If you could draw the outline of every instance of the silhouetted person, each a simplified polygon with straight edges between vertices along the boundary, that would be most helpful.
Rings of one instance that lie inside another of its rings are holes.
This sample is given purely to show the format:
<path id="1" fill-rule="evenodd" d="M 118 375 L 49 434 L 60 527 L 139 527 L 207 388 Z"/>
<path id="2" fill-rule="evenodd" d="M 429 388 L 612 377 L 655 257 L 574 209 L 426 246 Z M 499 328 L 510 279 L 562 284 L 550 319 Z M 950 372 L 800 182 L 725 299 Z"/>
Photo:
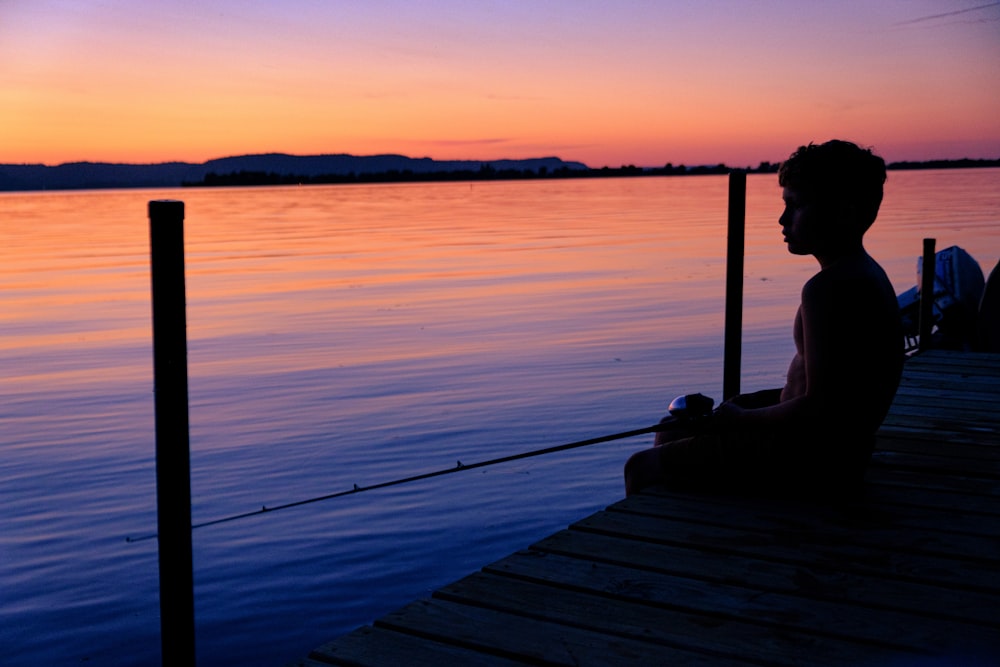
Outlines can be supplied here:
<path id="1" fill-rule="evenodd" d="M 654 447 L 634 454 L 624 467 L 627 496 L 652 485 L 661 484 L 676 488 L 773 492 L 801 492 L 828 497 L 851 491 L 859 486 L 873 450 L 875 433 L 884 418 L 898 386 L 903 362 L 903 340 L 897 298 L 883 268 L 863 249 L 862 238 L 877 217 L 886 177 L 885 162 L 870 151 L 843 140 L 800 147 L 779 169 L 785 207 L 779 221 L 790 253 L 815 256 L 821 270 L 805 283 L 792 331 L 796 350 L 783 388 L 741 395 L 725 402 L 702 421 L 687 425 L 666 417 Z"/>

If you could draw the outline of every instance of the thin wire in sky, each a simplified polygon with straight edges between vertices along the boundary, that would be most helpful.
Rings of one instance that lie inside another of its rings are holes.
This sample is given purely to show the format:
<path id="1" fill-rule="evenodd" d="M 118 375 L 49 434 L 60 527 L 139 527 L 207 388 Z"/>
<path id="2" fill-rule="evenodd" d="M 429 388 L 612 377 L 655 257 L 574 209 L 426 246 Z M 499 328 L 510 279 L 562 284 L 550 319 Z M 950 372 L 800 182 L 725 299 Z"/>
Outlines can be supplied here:
<path id="1" fill-rule="evenodd" d="M 895 26 L 907 25 L 951 17 L 971 12 L 978 11 L 995 7 L 1000 6 L 1000 2 L 992 2 L 986 4 L 959 10 L 937 14 L 929 15 L 896 23 Z"/>

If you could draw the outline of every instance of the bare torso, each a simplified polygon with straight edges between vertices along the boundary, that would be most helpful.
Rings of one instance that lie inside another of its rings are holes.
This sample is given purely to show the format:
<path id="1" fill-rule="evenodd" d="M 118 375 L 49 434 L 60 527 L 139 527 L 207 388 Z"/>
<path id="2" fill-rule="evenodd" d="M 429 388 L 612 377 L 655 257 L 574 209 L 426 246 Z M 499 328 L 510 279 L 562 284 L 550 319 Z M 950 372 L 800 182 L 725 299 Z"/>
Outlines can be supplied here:
<path id="1" fill-rule="evenodd" d="M 803 341 L 801 306 L 796 314 L 793 329 L 793 336 L 796 352 L 791 361 L 787 371 L 785 384 L 781 393 L 781 400 L 784 401 L 804 395 L 806 390 L 806 384 L 805 363 L 803 355 Z"/>
<path id="2" fill-rule="evenodd" d="M 795 317 L 793 335 L 796 352 L 789 366 L 781 398 L 782 402 L 808 396 L 810 427 L 873 431 L 882 421 L 896 390 L 902 365 L 902 340 L 896 296 L 883 270 L 871 257 L 862 251 L 826 267 L 807 282 L 802 292 L 802 302 Z"/>

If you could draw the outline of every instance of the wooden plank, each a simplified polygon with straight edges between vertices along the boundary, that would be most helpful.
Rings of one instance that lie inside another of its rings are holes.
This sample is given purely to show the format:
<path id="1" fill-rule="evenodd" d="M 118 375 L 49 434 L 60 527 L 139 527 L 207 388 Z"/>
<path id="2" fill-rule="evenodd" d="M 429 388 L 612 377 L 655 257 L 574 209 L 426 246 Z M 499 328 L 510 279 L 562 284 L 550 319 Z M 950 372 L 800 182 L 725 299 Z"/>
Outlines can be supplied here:
<path id="1" fill-rule="evenodd" d="M 996 399 L 980 401 L 965 400 L 965 394 L 948 402 L 963 402 L 961 407 L 940 406 L 933 403 L 934 399 L 911 392 L 901 390 L 880 431 L 892 430 L 891 426 L 895 420 L 908 420 L 918 421 L 922 418 L 933 424 L 940 424 L 946 429 L 968 430 L 972 425 L 981 430 L 984 445 L 997 445 L 1000 431 L 1000 418 L 995 411 L 995 405 L 1000 399 L 1000 395 Z"/>
<path id="2" fill-rule="evenodd" d="M 984 356 L 976 358 L 971 357 L 963 359 L 963 355 L 958 353 L 949 361 L 944 356 L 935 360 L 912 358 L 905 363 L 903 377 L 907 378 L 927 374 L 937 374 L 944 378 L 960 377 L 964 375 L 982 377 L 995 376 L 1000 373 L 1000 367 L 993 355 Z"/>
<path id="3" fill-rule="evenodd" d="M 904 486 L 888 484 L 877 484 L 870 481 L 866 486 L 866 496 L 869 503 L 879 506 L 900 507 L 909 507 L 919 511 L 932 510 L 936 512 L 943 512 L 949 521 L 956 514 L 968 515 L 974 522 L 970 528 L 978 532 L 985 529 L 988 534 L 993 534 L 996 529 L 991 523 L 995 522 L 1000 526 L 1000 498 L 988 495 L 922 487 Z"/>
<path id="4" fill-rule="evenodd" d="M 837 602 L 858 604 L 875 609 L 906 611 L 918 610 L 929 617 L 988 625 L 1000 622 L 1000 590 L 992 592 L 953 588 L 936 583 L 920 583 L 884 577 L 884 572 L 870 568 L 859 573 L 829 565 L 823 568 L 804 557 L 797 563 L 778 562 L 757 558 L 750 554 L 722 554 L 687 545 L 669 545 L 625 540 L 615 537 L 565 529 L 531 546 L 532 550 L 712 582 L 738 585 L 765 591 L 798 595 Z"/>
<path id="5" fill-rule="evenodd" d="M 942 401 L 957 401 L 959 397 L 964 399 L 965 406 L 956 406 L 957 410 L 964 407 L 977 408 L 989 411 L 990 403 L 997 401 L 998 395 L 996 383 L 989 378 L 957 378 L 950 380 L 935 378 L 932 374 L 928 374 L 926 380 L 915 377 L 906 377 L 900 384 L 897 390 L 898 395 L 902 397 L 911 397 L 922 400 L 930 409 L 943 405 Z M 905 406 L 905 402 L 895 406 L 897 410 Z"/>
<path id="6" fill-rule="evenodd" d="M 488 571 L 536 582 L 573 587 L 577 590 L 612 592 L 617 599 L 629 599 L 680 610 L 716 615 L 804 633 L 830 637 L 901 652 L 922 653 L 947 653 L 964 646 L 988 646 L 994 634 L 990 629 L 942 619 L 922 620 L 919 614 L 871 608 L 760 590 L 736 585 L 723 584 L 548 554 L 540 558 L 537 553 L 519 552 L 488 567 Z"/>
<path id="7" fill-rule="evenodd" d="M 975 393 L 964 391 L 952 394 L 929 390 L 919 386 L 910 381 L 901 382 L 890 412 L 894 412 L 908 408 L 954 410 L 958 411 L 973 410 L 996 414 L 996 397 L 1000 395 L 1000 388 L 993 382 L 986 383 L 987 390 L 980 393 Z M 960 411 L 952 414 L 962 414 Z"/>
<path id="8" fill-rule="evenodd" d="M 886 466 L 869 468 L 866 477 L 867 485 L 891 486 L 954 492 L 974 496 L 993 498 L 1000 497 L 1000 480 L 995 480 L 957 475 L 949 475 L 939 474 L 935 471 L 920 471 L 897 469 Z"/>
<path id="9" fill-rule="evenodd" d="M 954 442 L 942 443 L 932 439 L 908 437 L 906 433 L 898 433 L 891 436 L 883 435 L 877 439 L 876 451 L 889 451 L 899 453 L 910 453 L 928 456 L 946 457 L 956 459 L 963 459 L 973 462 L 984 462 L 988 463 L 995 459 L 994 447 L 976 442 Z"/>
<path id="10" fill-rule="evenodd" d="M 651 530 L 657 520 L 686 523 L 688 536 L 693 529 L 700 529 L 714 541 L 721 537 L 763 543 L 763 538 L 771 538 L 777 545 L 791 542 L 835 548 L 843 544 L 911 554 L 925 554 L 960 560 L 995 561 L 1000 551 L 1000 540 L 993 525 L 978 531 L 950 520 L 924 520 L 917 514 L 900 509 L 860 507 L 841 510 L 802 505 L 787 507 L 787 501 L 742 501 L 734 508 L 733 498 L 673 493 L 667 502 L 652 494 L 639 494 L 612 505 L 609 512 L 599 513 L 572 525 L 591 530 L 600 525 L 605 531 L 621 524 L 641 526 L 644 531 Z M 650 527 L 645 524 L 646 519 L 652 520 Z M 619 513 L 639 516 L 618 516 Z"/>
<path id="11" fill-rule="evenodd" d="M 286 667 L 327 667 L 332 663 L 325 662 L 321 662 L 308 658 L 298 659 L 286 665 Z"/>
<path id="12" fill-rule="evenodd" d="M 886 425 L 888 430 L 884 431 L 878 436 L 878 440 L 886 439 L 899 438 L 937 442 L 944 448 L 956 443 L 977 445 L 982 443 L 984 437 L 982 431 L 962 431 L 954 429 L 948 429 L 941 427 L 934 431 L 930 430 L 927 425 L 922 426 L 914 425 L 905 426 L 901 424 L 893 425 Z"/>
<path id="13" fill-rule="evenodd" d="M 995 374 L 1000 374 L 1000 354 L 992 352 L 970 352 L 966 351 L 960 352 L 945 350 L 929 350 L 918 355 L 914 355 L 907 360 L 907 366 L 915 368 L 934 368 L 943 370 L 960 368 L 991 372 Z"/>
<path id="14" fill-rule="evenodd" d="M 446 641 L 470 648 L 538 664 L 604 667 L 608 665 L 678 664 L 708 667 L 712 665 L 732 666 L 749 664 L 742 660 L 678 649 L 660 644 L 592 632 L 561 624 L 438 599 L 416 601 L 376 621 L 376 626 L 412 634 L 436 641 Z"/>
<path id="15" fill-rule="evenodd" d="M 922 406 L 914 406 L 912 411 L 898 410 L 887 414 L 882 426 L 882 432 L 892 431 L 895 423 L 900 422 L 921 425 L 930 430 L 938 428 L 948 431 L 978 433 L 981 439 L 980 445 L 997 447 L 1000 440 L 1000 421 L 996 415 L 985 412 L 981 409 L 953 410 L 939 410 Z M 945 439 L 941 438 L 942 442 L 946 443 Z"/>
<path id="16" fill-rule="evenodd" d="M 940 424 L 943 428 L 962 431 L 981 430 L 983 437 L 983 445 L 997 446 L 997 435 L 1000 430 L 1000 417 L 990 411 L 993 406 L 966 406 L 962 408 L 948 408 L 936 406 L 927 406 L 925 402 L 914 399 L 915 405 L 896 404 L 900 406 L 887 414 L 882 431 L 890 430 L 893 424 L 900 421 L 907 421 L 919 423 Z M 905 397 L 896 397 L 901 401 L 910 400 Z"/>
<path id="17" fill-rule="evenodd" d="M 936 357 L 914 357 L 907 361 L 905 375 L 912 373 L 936 373 L 944 377 L 951 377 L 964 375 L 993 376 L 1000 374 L 1000 361 L 995 353 L 985 354 L 945 352 L 941 351 Z"/>
<path id="18" fill-rule="evenodd" d="M 965 370 L 990 375 L 1000 375 L 1000 355 L 994 352 L 958 352 L 951 350 L 932 350 L 910 357 L 906 363 L 907 369 L 919 370 L 930 369 L 938 370 L 943 373 L 952 370 Z"/>
<path id="19" fill-rule="evenodd" d="M 957 474 L 972 477 L 987 477 L 993 479 L 1000 479 L 1000 460 L 955 459 L 946 456 L 877 450 L 872 454 L 871 465 L 875 467 L 882 466 L 891 466 L 899 469 L 922 470 L 944 474 Z"/>
<path id="20" fill-rule="evenodd" d="M 903 389 L 910 388 L 938 389 L 938 392 L 928 392 L 929 397 L 968 393 L 977 396 L 987 395 L 991 396 L 996 395 L 997 391 L 996 383 L 992 377 L 983 375 L 965 374 L 958 374 L 944 375 L 931 371 L 908 371 L 899 384 Z"/>
<path id="21" fill-rule="evenodd" d="M 472 604 L 486 604 L 491 608 L 514 613 L 530 611 L 529 616 L 551 620 L 600 633 L 628 637 L 735 658 L 750 655 L 771 665 L 849 665 L 861 656 L 887 661 L 899 657 L 900 651 L 815 634 L 787 632 L 783 625 L 776 629 L 756 622 L 742 621 L 713 614 L 692 613 L 650 604 L 649 600 L 624 599 L 595 590 L 581 591 L 484 572 L 475 574 L 441 589 L 435 596 L 444 599 Z"/>
<path id="22" fill-rule="evenodd" d="M 895 531 L 889 535 L 882 535 L 871 544 L 823 535 L 821 531 L 805 532 L 785 529 L 772 532 L 742 529 L 738 527 L 712 526 L 680 520 L 612 512 L 596 514 L 573 525 L 574 529 L 587 530 L 624 539 L 679 545 L 695 545 L 702 550 L 742 557 L 748 556 L 780 562 L 840 569 L 854 573 L 884 574 L 898 579 L 931 584 L 935 583 L 974 590 L 1000 591 L 1000 580 L 994 560 L 990 562 L 989 552 L 981 558 L 962 558 L 963 549 L 952 545 L 944 534 L 928 544 L 922 539 L 909 537 L 905 531 Z M 956 551 L 955 558 L 928 551 L 931 544 L 939 551 Z M 716 520 L 719 513 L 709 514 L 706 509 L 705 515 Z M 895 543 L 894 537 L 902 538 L 903 544 Z"/>
<path id="23" fill-rule="evenodd" d="M 444 665 L 475 665 L 485 667 L 514 667 L 523 663 L 502 657 L 464 648 L 451 644 L 431 641 L 411 635 L 375 627 L 362 627 L 336 640 L 319 647 L 310 654 L 310 658 L 319 661 L 323 664 L 346 665 L 353 667 L 380 667 L 388 665 L 405 665 L 409 667 L 440 667 Z"/>

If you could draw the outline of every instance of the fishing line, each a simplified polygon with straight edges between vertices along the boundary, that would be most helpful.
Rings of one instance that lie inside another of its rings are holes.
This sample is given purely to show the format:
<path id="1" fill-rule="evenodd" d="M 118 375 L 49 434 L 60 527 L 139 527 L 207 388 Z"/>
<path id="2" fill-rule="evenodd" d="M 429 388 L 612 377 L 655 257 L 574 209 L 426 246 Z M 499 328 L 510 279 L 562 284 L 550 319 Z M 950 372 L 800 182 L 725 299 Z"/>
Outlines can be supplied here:
<path id="1" fill-rule="evenodd" d="M 468 464 L 458 461 L 455 467 L 443 469 L 365 486 L 354 485 L 351 489 L 270 507 L 263 506 L 258 510 L 250 511 L 192 525 L 192 530 L 247 518 L 363 492 L 390 487 L 440 476 L 572 449 L 655 432 L 664 428 L 661 423 L 652 426 L 578 441 L 545 448 Z M 149 540 L 158 537 L 158 532 L 137 537 L 126 537 L 126 542 L 131 543 Z"/>

